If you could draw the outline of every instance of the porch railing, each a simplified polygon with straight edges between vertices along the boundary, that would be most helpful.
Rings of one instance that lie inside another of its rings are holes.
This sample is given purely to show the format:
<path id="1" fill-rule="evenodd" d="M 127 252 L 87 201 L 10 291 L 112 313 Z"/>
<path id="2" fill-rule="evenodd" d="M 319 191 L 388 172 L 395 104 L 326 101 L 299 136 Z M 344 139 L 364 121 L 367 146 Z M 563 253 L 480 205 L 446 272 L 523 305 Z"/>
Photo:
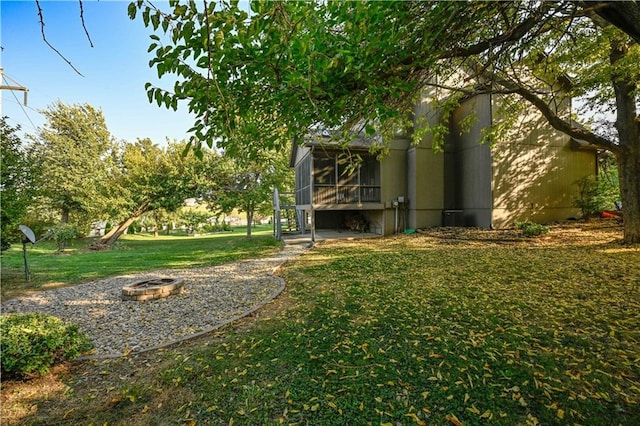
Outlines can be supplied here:
<path id="1" fill-rule="evenodd" d="M 380 186 L 344 185 L 326 185 L 316 184 L 314 187 L 314 204 L 349 204 L 372 203 L 379 203 L 381 199 L 381 193 Z"/>

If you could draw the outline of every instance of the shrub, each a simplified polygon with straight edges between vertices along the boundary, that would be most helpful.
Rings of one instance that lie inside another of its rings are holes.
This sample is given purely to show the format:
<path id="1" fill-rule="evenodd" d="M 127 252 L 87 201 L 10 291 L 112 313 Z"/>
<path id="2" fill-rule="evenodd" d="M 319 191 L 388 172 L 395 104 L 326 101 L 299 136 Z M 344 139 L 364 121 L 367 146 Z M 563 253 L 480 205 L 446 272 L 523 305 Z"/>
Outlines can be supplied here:
<path id="1" fill-rule="evenodd" d="M 550 231 L 547 226 L 529 221 L 525 221 L 523 222 L 516 222 L 517 228 L 521 230 L 523 234 L 528 237 L 532 237 L 544 234 Z"/>
<path id="2" fill-rule="evenodd" d="M 136 220 L 127 228 L 127 233 L 132 234 L 140 233 L 142 230 L 142 226 L 140 222 Z"/>
<path id="3" fill-rule="evenodd" d="M 579 196 L 574 202 L 575 206 L 580 208 L 584 217 L 593 217 L 598 216 L 605 210 L 613 209 L 616 201 L 620 200 L 620 193 L 616 170 L 609 169 L 598 177 L 590 176 L 585 176 L 576 182 L 579 188 Z"/>
<path id="4" fill-rule="evenodd" d="M 53 239 L 57 243 L 58 249 L 61 253 L 67 247 L 68 242 L 72 240 L 78 236 L 78 230 L 75 225 L 67 224 L 60 224 L 50 229 L 47 237 Z"/>
<path id="5" fill-rule="evenodd" d="M 221 222 L 216 221 L 214 224 L 207 224 L 202 227 L 202 231 L 211 233 L 213 232 L 232 231 L 232 229 L 231 225 L 226 222 L 225 221 Z"/>
<path id="6" fill-rule="evenodd" d="M 216 232 L 216 228 L 215 225 L 210 224 L 206 224 L 202 226 L 201 231 L 204 233 L 209 233 Z"/>
<path id="7" fill-rule="evenodd" d="M 2 374 L 11 375 L 21 377 L 37 374 L 46 374 L 54 363 L 73 359 L 91 349 L 92 345 L 87 335 L 79 330 L 76 325 L 66 323 L 59 318 L 41 313 L 29 313 L 27 314 L 9 314 L 0 316 L 0 349 L 2 356 L 0 361 Z"/>

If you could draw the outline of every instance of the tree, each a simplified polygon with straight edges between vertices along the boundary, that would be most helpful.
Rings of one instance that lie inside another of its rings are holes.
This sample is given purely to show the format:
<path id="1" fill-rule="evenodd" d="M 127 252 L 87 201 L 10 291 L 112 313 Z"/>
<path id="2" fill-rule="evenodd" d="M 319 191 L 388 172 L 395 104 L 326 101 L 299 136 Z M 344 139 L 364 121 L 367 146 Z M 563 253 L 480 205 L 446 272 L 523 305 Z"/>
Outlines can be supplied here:
<path id="1" fill-rule="evenodd" d="M 208 222 L 210 215 L 206 212 L 200 211 L 193 209 L 186 209 L 179 212 L 178 219 L 180 220 L 181 224 L 185 225 L 187 229 L 187 233 L 193 235 L 197 229 Z"/>
<path id="2" fill-rule="evenodd" d="M 27 212 L 28 207 L 33 198 L 33 184 L 36 177 L 34 168 L 22 146 L 22 142 L 17 133 L 20 127 L 10 127 L 3 116 L 0 120 L 0 166 L 1 170 L 0 175 L 0 247 L 4 250 L 10 246 L 10 241 L 15 239 L 15 234 L 18 226 Z"/>
<path id="3" fill-rule="evenodd" d="M 243 11 L 236 2 L 204 3 L 201 9 L 193 2 L 183 6 L 174 0 L 165 12 L 139 0 L 128 7 L 132 19 L 140 9 L 144 23 L 167 35 L 153 34 L 149 50 L 156 54 L 150 63 L 160 74 L 176 74 L 179 78 L 172 93 L 147 84 L 149 99 L 175 109 L 178 100 L 186 100 L 197 118 L 192 130 L 196 149 L 200 141 L 221 146 L 233 153 L 240 144 L 278 149 L 286 145 L 286 141 L 315 125 L 349 128 L 358 123 L 366 132 L 387 135 L 410 124 L 407 119 L 418 96 L 428 85 L 448 90 L 448 105 L 463 97 L 485 92 L 518 97 L 539 110 L 554 128 L 613 153 L 618 160 L 621 194 L 625 212 L 624 237 L 627 243 L 640 243 L 640 120 L 638 115 L 640 50 L 637 17 L 640 13 L 638 2 L 428 2 L 251 2 L 251 12 Z M 607 131 L 579 124 L 557 107 L 572 97 L 583 103 L 580 113 L 598 118 Z M 256 134 L 254 138 L 237 138 L 238 134 Z M 430 131 L 443 131 L 444 125 Z"/>
<path id="4" fill-rule="evenodd" d="M 87 104 L 66 105 L 58 101 L 42 112 L 48 120 L 43 128 L 39 129 L 30 148 L 34 161 L 40 168 L 41 177 L 38 188 L 42 202 L 50 208 L 60 212 L 60 222 L 64 224 L 68 223 L 72 214 L 76 215 L 75 219 L 76 223 L 83 217 L 93 217 L 98 215 L 109 201 L 108 184 L 112 170 L 112 152 L 114 145 L 112 137 L 107 128 L 102 112 Z"/>
<path id="5" fill-rule="evenodd" d="M 209 181 L 209 189 L 203 198 L 209 205 L 211 209 L 227 214 L 236 209 L 246 213 L 247 219 L 247 236 L 251 237 L 255 214 L 272 210 L 272 196 L 274 187 L 282 187 L 293 181 L 292 171 L 288 166 L 288 159 L 284 151 L 279 152 L 263 150 L 259 152 L 253 150 L 252 155 L 224 156 L 218 160 L 216 174 L 210 174 L 216 178 Z"/>
<path id="6" fill-rule="evenodd" d="M 200 162 L 193 153 L 183 156 L 185 144 L 176 142 L 170 143 L 164 150 L 147 138 L 138 140 L 133 144 L 125 144 L 119 157 L 120 165 L 117 178 L 112 184 L 112 190 L 118 194 L 120 201 L 118 208 L 112 213 L 119 224 L 113 227 L 111 231 L 95 242 L 94 248 L 113 245 L 134 221 L 146 213 L 161 209 L 169 212 L 173 212 L 183 205 L 185 199 L 192 196 L 196 192 L 197 184 L 196 176 L 200 174 L 199 166 Z"/>

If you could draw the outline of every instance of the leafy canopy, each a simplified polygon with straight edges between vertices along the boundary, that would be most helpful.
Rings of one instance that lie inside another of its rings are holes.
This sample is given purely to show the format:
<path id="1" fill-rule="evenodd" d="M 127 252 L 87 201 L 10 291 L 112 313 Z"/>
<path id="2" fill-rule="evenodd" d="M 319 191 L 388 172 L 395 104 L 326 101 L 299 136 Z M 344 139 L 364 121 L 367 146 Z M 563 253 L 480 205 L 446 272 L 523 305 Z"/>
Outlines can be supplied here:
<path id="1" fill-rule="evenodd" d="M 76 218 L 81 217 L 90 217 L 99 213 L 108 201 L 108 184 L 113 165 L 111 154 L 115 146 L 101 110 L 93 108 L 90 104 L 81 104 L 67 105 L 58 100 L 42 112 L 46 118 L 45 126 L 39 129 L 35 136 L 31 136 L 32 142 L 30 149 L 33 160 L 41 169 L 41 178 L 38 182 L 38 190 L 41 197 L 41 203 L 54 210 L 61 212 L 61 221 L 67 223 L 70 214 L 76 214 Z"/>
<path id="2" fill-rule="evenodd" d="M 19 239 L 16 234 L 17 228 L 26 213 L 27 209 L 33 198 L 33 182 L 35 178 L 35 168 L 29 159 L 27 153 L 23 148 L 21 138 L 16 134 L 20 127 L 11 127 L 3 116 L 0 120 L 0 135 L 1 139 L 0 150 L 0 233 L 0 245 L 3 250 L 9 247 L 11 242 Z"/>
<path id="3" fill-rule="evenodd" d="M 282 148 L 292 136 L 318 124 L 330 127 L 359 123 L 367 133 L 380 132 L 388 134 L 409 124 L 406 119 L 423 87 L 430 85 L 455 90 L 467 95 L 477 89 L 474 82 L 507 84 L 502 91 L 516 93 L 507 82 L 516 83 L 533 94 L 555 97 L 558 81 L 570 79 L 563 96 L 582 96 L 589 111 L 611 112 L 614 100 L 609 77 L 613 74 L 633 74 L 637 80 L 638 49 L 636 44 L 622 62 L 612 65 L 607 57 L 612 34 L 622 35 L 613 25 L 603 29 L 587 17 L 594 14 L 578 3 L 554 2 L 531 3 L 515 2 L 337 2 L 315 3 L 253 1 L 249 11 L 243 10 L 237 2 L 204 2 L 204 8 L 191 1 L 187 6 L 171 0 L 169 12 L 142 1 L 130 3 L 129 12 L 132 19 L 141 11 L 143 22 L 159 33 L 151 35 L 149 51 L 155 53 L 149 65 L 156 68 L 159 76 L 174 74 L 180 78 L 171 92 L 147 84 L 149 99 L 176 109 L 178 100 L 188 100 L 189 108 L 198 118 L 192 129 L 196 146 L 201 141 L 233 151 L 238 144 L 257 144 L 269 148 Z"/>

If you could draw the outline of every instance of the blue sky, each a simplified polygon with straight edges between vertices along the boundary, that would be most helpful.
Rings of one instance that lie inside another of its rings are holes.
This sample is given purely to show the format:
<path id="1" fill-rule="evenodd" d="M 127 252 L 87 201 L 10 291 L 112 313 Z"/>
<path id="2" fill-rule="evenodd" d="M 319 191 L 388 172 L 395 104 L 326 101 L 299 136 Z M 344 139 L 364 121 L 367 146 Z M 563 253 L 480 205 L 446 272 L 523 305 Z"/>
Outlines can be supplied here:
<path id="1" fill-rule="evenodd" d="M 58 100 L 66 104 L 89 104 L 102 110 L 109 130 L 115 138 L 133 142 L 138 138 L 148 137 L 157 144 L 164 144 L 167 138 L 180 140 L 189 138 L 187 131 L 193 124 L 194 117 L 189 115 L 186 104 L 180 105 L 177 112 L 149 103 L 144 87 L 146 82 L 169 89 L 174 85 L 169 78 L 158 79 L 156 71 L 147 65 L 153 54 L 147 53 L 150 32 L 139 18 L 132 22 L 127 15 L 128 1 L 84 0 L 83 5 L 85 24 L 94 46 L 90 46 L 80 19 L 80 9 L 77 1 L 57 1 L 39 0 L 44 14 L 46 39 L 69 60 L 85 77 L 80 76 L 54 51 L 46 45 L 43 39 L 35 0 L 12 1 L 0 0 L 1 62 L 5 75 L 29 89 L 27 107 L 20 106 L 23 100 L 22 92 L 2 90 L 2 116 L 9 116 L 9 125 L 21 125 L 23 133 L 35 133 L 35 128 L 43 126 L 44 118 L 39 112 Z M 9 80 L 1 84 L 16 84 Z"/>

